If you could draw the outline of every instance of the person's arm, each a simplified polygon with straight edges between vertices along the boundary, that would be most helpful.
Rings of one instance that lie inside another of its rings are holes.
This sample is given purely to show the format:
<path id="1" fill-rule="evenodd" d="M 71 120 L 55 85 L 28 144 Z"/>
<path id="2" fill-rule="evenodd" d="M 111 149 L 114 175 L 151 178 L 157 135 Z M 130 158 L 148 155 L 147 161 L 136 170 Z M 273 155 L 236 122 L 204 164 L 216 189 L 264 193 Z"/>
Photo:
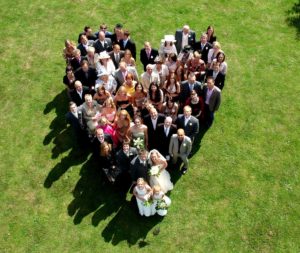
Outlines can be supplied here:
<path id="1" fill-rule="evenodd" d="M 148 129 L 146 125 L 145 126 L 144 130 L 145 140 L 145 145 L 146 147 L 144 148 L 148 148 Z"/>
<path id="2" fill-rule="evenodd" d="M 173 156 L 172 150 L 173 152 L 174 139 L 172 135 L 169 146 L 169 154 L 172 158 Z"/>
<path id="3" fill-rule="evenodd" d="M 160 168 L 160 172 L 161 172 L 165 169 L 167 168 L 168 164 L 166 160 L 164 159 L 162 159 L 162 162 Z"/>

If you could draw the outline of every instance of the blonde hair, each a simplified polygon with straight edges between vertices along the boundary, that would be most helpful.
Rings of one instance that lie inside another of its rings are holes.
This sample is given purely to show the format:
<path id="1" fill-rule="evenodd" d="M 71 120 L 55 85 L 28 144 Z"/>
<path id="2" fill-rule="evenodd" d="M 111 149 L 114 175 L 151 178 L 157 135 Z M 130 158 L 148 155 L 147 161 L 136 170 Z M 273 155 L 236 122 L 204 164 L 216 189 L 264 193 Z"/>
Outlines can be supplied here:
<path id="1" fill-rule="evenodd" d="M 213 44 L 213 48 L 216 48 L 221 49 L 221 45 L 218 41 L 214 41 Z"/>
<path id="2" fill-rule="evenodd" d="M 141 184 L 145 185 L 145 181 L 144 178 L 138 178 L 137 180 L 137 184 L 141 183 Z"/>
<path id="3" fill-rule="evenodd" d="M 154 185 L 153 188 L 153 192 L 160 192 L 161 191 L 161 187 L 158 185 Z"/>
<path id="4" fill-rule="evenodd" d="M 92 100 L 92 95 L 90 94 L 85 94 L 84 98 L 86 102 L 89 98 L 90 99 Z"/>

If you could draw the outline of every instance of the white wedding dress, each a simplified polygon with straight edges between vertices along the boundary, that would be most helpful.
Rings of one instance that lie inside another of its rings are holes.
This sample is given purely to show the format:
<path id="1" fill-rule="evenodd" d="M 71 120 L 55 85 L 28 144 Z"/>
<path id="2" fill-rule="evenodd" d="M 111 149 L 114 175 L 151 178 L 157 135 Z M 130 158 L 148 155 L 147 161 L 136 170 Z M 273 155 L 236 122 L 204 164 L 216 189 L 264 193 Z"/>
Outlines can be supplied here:
<path id="1" fill-rule="evenodd" d="M 159 175 L 160 176 L 155 176 L 151 175 L 149 181 L 151 187 L 155 186 L 153 185 L 158 185 L 160 186 L 163 193 L 167 193 L 169 191 L 173 189 L 173 183 L 171 182 L 171 178 L 169 172 L 165 169 L 163 169 Z M 150 165 L 155 166 L 160 166 L 160 164 L 153 164 L 153 163 L 150 158 L 151 152 L 155 151 L 156 152 L 159 154 L 159 159 L 162 160 L 166 161 L 166 159 L 156 150 L 152 150 L 149 154 L 149 161 Z"/>

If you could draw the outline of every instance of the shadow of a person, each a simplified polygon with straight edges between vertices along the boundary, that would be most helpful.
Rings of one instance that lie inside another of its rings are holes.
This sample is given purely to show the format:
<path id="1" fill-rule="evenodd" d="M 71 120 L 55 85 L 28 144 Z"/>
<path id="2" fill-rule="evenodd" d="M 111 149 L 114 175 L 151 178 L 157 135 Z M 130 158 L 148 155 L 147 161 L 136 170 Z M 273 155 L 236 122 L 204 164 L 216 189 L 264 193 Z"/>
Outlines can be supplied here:
<path id="1" fill-rule="evenodd" d="M 297 32 L 296 37 L 299 41 L 300 37 L 300 0 L 297 2 L 299 3 L 295 3 L 291 9 L 287 11 L 287 16 L 288 16 L 286 20 L 288 24 L 288 25 L 293 26 L 297 29 Z"/>
<path id="2" fill-rule="evenodd" d="M 120 195 L 114 192 L 113 188 L 110 184 L 106 182 L 106 179 L 103 175 L 101 169 L 94 156 L 91 156 L 89 160 L 83 165 L 80 173 L 81 177 L 74 188 L 73 193 L 74 198 L 72 202 L 68 205 L 68 213 L 70 216 L 74 216 L 73 223 L 77 224 L 81 223 L 82 219 L 91 213 L 96 211 L 97 215 L 97 224 L 95 222 L 95 217 L 93 223 L 96 226 L 101 220 L 108 217 L 117 211 L 122 203 L 122 198 L 121 200 Z"/>
<path id="3" fill-rule="evenodd" d="M 62 92 L 57 95 L 56 96 L 52 101 L 47 104 L 44 110 L 45 115 L 49 113 L 53 110 L 55 110 L 56 116 L 51 123 L 49 127 L 50 128 L 50 132 L 44 137 L 43 143 L 44 145 L 48 145 L 52 140 L 58 136 L 60 132 L 66 128 L 66 124 L 65 115 L 67 111 L 67 107 L 68 101 L 68 99 L 64 89 Z"/>
<path id="4" fill-rule="evenodd" d="M 138 243 L 139 247 L 143 247 L 149 244 L 145 240 L 150 230 L 163 220 L 163 217 L 157 215 L 148 217 L 144 217 L 139 215 L 135 199 L 136 198 L 132 197 L 130 202 L 125 201 L 122 205 L 118 212 L 105 228 L 101 234 L 106 242 L 111 242 L 114 246 L 123 241 L 126 241 L 130 246 Z"/>
<path id="5" fill-rule="evenodd" d="M 59 180 L 60 177 L 72 166 L 80 164 L 86 161 L 87 158 L 89 154 L 89 150 L 83 151 L 76 149 L 78 148 L 73 148 L 69 154 L 69 155 L 65 157 L 57 164 L 55 166 L 49 173 L 47 177 L 44 182 L 44 187 L 46 188 L 50 188 L 55 181 Z"/>

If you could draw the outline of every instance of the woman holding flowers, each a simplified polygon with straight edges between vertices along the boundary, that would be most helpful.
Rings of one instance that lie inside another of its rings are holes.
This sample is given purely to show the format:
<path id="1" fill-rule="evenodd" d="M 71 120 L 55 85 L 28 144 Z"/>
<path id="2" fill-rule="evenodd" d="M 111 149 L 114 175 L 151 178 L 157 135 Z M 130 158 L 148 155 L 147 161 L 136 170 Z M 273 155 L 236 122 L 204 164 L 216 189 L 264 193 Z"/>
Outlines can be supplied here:
<path id="1" fill-rule="evenodd" d="M 132 125 L 129 129 L 128 133 L 128 137 L 132 140 L 132 144 L 134 147 L 138 149 L 142 149 L 147 148 L 148 144 L 148 135 L 147 126 L 143 124 L 142 125 L 142 120 L 140 116 L 135 116 L 134 119 L 134 125 Z"/>
<path id="2" fill-rule="evenodd" d="M 152 187 L 155 185 L 159 185 L 163 193 L 165 193 L 173 189 L 173 184 L 171 181 L 170 175 L 167 170 L 166 172 L 166 168 L 168 165 L 166 159 L 155 149 L 154 149 L 149 152 L 149 162 L 151 167 L 149 172 L 150 176 L 149 182 Z"/>

